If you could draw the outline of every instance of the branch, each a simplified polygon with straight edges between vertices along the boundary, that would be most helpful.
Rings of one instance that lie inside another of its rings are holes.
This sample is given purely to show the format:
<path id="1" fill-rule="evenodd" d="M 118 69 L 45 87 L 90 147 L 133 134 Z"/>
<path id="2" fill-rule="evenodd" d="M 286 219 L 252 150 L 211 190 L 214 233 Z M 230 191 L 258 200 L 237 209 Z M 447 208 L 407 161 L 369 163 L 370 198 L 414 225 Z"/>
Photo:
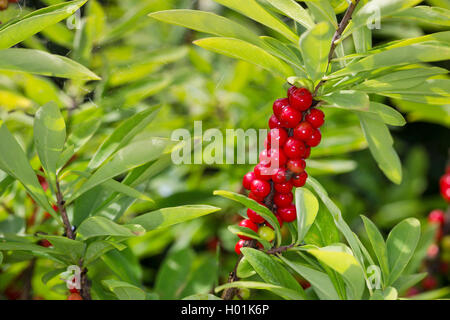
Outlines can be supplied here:
<path id="1" fill-rule="evenodd" d="M 328 59 L 327 70 L 328 70 L 330 64 L 336 48 L 338 43 L 337 41 L 341 38 L 342 34 L 350 22 L 352 18 L 353 13 L 357 5 L 359 4 L 360 0 L 354 0 L 349 6 L 346 11 L 344 16 L 341 21 L 334 35 L 333 36 L 330 50 L 328 55 Z M 316 87 L 314 91 L 314 96 L 316 96 L 318 92 L 318 90 L 325 82 L 325 80 L 321 80 Z"/>
<path id="2" fill-rule="evenodd" d="M 266 251 L 266 253 L 274 255 L 277 254 L 287 251 L 291 248 L 295 247 L 297 245 L 293 244 L 288 245 L 275 248 L 269 249 L 271 250 Z"/>
<path id="3" fill-rule="evenodd" d="M 65 206 L 65 202 L 61 191 L 60 186 L 58 179 L 56 179 L 56 186 L 57 190 L 56 191 L 57 203 L 58 209 L 60 213 L 66 230 L 66 234 L 68 238 L 74 240 L 75 238 L 74 231 L 73 233 L 72 227 L 68 218 L 67 213 Z"/>

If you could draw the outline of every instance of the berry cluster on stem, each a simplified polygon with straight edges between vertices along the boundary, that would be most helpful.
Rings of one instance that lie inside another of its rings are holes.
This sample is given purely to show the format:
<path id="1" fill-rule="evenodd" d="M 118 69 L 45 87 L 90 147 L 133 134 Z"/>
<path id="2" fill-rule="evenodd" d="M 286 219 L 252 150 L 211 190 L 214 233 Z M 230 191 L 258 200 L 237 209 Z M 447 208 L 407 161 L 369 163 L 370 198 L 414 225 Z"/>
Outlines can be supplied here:
<path id="1" fill-rule="evenodd" d="M 310 156 L 311 148 L 320 144 L 322 138 L 320 128 L 324 123 L 324 113 L 316 107 L 317 103 L 313 99 L 311 92 L 307 89 L 291 86 L 287 93 L 287 98 L 277 99 L 273 104 L 273 112 L 268 123 L 270 129 L 265 140 L 265 147 L 259 155 L 259 162 L 252 171 L 243 176 L 243 187 L 249 191 L 248 197 L 269 208 L 275 215 L 280 225 L 294 221 L 297 217 L 296 207 L 293 202 L 293 187 L 303 187 L 308 176 L 305 170 L 306 166 L 305 160 Z M 239 225 L 257 232 L 261 238 L 270 242 L 274 240 L 273 226 L 256 212 L 251 209 L 247 209 L 247 219 L 242 220 Z M 240 250 L 249 238 L 240 234 L 240 238 L 235 247 L 236 254 L 240 254 Z"/>

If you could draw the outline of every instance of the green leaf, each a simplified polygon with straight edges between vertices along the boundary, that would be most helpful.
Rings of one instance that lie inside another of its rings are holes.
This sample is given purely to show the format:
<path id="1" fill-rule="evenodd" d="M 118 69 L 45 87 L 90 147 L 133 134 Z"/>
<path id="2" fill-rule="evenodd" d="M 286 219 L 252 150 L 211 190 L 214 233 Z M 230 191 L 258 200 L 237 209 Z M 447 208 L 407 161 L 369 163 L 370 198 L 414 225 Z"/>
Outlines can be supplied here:
<path id="1" fill-rule="evenodd" d="M 332 216 L 327 210 L 325 206 L 319 206 L 318 213 L 314 222 L 310 229 L 306 235 L 304 240 L 306 244 L 311 244 L 315 245 L 319 247 L 324 247 L 331 244 L 339 242 L 340 237 L 339 232 L 334 221 Z"/>
<path id="2" fill-rule="evenodd" d="M 262 244 L 266 250 L 271 248 L 271 244 L 267 241 L 261 238 L 257 233 L 250 229 L 245 227 L 242 227 L 234 225 L 227 226 L 229 231 L 237 235 L 242 235 L 256 240 Z"/>
<path id="3" fill-rule="evenodd" d="M 336 291 L 332 282 L 326 273 L 316 270 L 298 262 L 289 260 L 280 255 L 279 258 L 291 268 L 309 282 L 316 293 L 321 300 L 338 300 L 340 299 Z"/>
<path id="4" fill-rule="evenodd" d="M 308 169 L 308 173 L 315 176 L 321 175 L 325 175 L 338 174 L 349 172 L 355 170 L 357 166 L 357 162 L 352 160 L 334 159 L 336 160 L 315 160 L 307 159 L 306 162 Z"/>
<path id="5" fill-rule="evenodd" d="M 201 294 L 196 294 L 185 297 L 181 300 L 222 300 L 222 299 L 214 295 L 210 294 L 199 293 Z"/>
<path id="6" fill-rule="evenodd" d="M 282 13 L 296 21 L 305 27 L 305 28 L 310 29 L 314 27 L 315 25 L 314 21 L 307 11 L 301 6 L 293 0 L 267 0 L 271 5 L 281 11 Z"/>
<path id="7" fill-rule="evenodd" d="M 41 279 L 43 284 L 47 284 L 50 280 L 64 272 L 67 271 L 67 268 L 58 268 L 49 271 L 44 274 Z"/>
<path id="8" fill-rule="evenodd" d="M 215 1 L 252 19 L 278 32 L 285 37 L 291 41 L 296 43 L 298 39 L 297 35 L 287 26 L 279 19 L 270 13 L 266 10 L 254 0 L 246 0 L 245 3 L 240 0 L 215 0 Z"/>
<path id="9" fill-rule="evenodd" d="M 122 244 L 118 242 L 114 241 L 98 240 L 100 241 L 95 241 L 91 243 L 87 246 L 86 251 L 84 257 L 84 264 L 87 265 L 95 261 L 102 256 L 102 255 L 111 250 L 116 249 L 120 251 L 126 248 L 126 245 Z"/>
<path id="10" fill-rule="evenodd" d="M 232 192 L 221 190 L 215 190 L 213 194 L 217 195 L 239 202 L 247 208 L 253 210 L 262 216 L 265 220 L 269 222 L 270 225 L 274 227 L 275 232 L 277 241 L 277 245 L 279 246 L 281 242 L 281 235 L 280 226 L 278 221 L 274 214 L 266 207 L 261 205 L 255 201 L 245 196 Z"/>
<path id="11" fill-rule="evenodd" d="M 81 258 L 84 254 L 85 248 L 85 243 L 77 240 L 73 240 L 66 237 L 61 236 L 45 235 L 39 235 L 39 237 L 48 240 L 59 253 L 66 255 L 69 257 L 73 264 L 78 264 Z"/>
<path id="12" fill-rule="evenodd" d="M 132 237 L 134 235 L 132 231 L 124 226 L 118 224 L 106 218 L 98 216 L 94 216 L 87 219 L 83 221 L 77 230 L 77 234 L 81 235 L 83 239 L 88 239 L 93 237 L 102 236 Z"/>
<path id="13" fill-rule="evenodd" d="M 319 208 L 319 204 L 317 199 L 312 192 L 305 188 L 296 188 L 295 193 L 295 202 L 297 214 L 297 226 L 298 232 L 297 243 L 302 242 L 307 233 L 314 222 L 318 212 Z"/>
<path id="14" fill-rule="evenodd" d="M 236 281 L 224 284 L 215 288 L 215 292 L 219 292 L 225 289 L 230 288 L 240 288 L 255 289 L 266 290 L 271 292 L 285 299 L 290 300 L 304 300 L 305 296 L 300 294 L 293 290 L 288 288 L 277 285 L 267 283 L 263 282 L 249 281 Z"/>
<path id="15" fill-rule="evenodd" d="M 129 283 L 123 281 L 111 280 L 102 280 L 102 284 L 104 285 L 117 296 L 119 300 L 146 300 L 146 292 L 140 288 Z"/>
<path id="16" fill-rule="evenodd" d="M 365 285 L 365 279 L 364 272 L 362 267 L 355 258 L 349 248 L 342 244 L 338 244 L 321 248 L 316 248 L 307 249 L 306 251 L 316 257 L 320 261 L 342 275 L 347 286 L 347 289 L 350 299 L 360 299 L 364 293 Z"/>
<path id="17" fill-rule="evenodd" d="M 101 256 L 103 261 L 109 269 L 115 273 L 119 279 L 119 280 L 124 281 L 133 285 L 138 286 L 142 283 L 142 269 L 138 259 L 129 248 L 120 251 L 116 250 L 111 250 Z"/>
<path id="18" fill-rule="evenodd" d="M 404 275 L 401 276 L 391 285 L 396 288 L 400 293 L 403 292 L 417 284 L 421 281 L 427 276 L 427 272 L 423 272 L 423 273 Z"/>
<path id="19" fill-rule="evenodd" d="M 198 10 L 179 9 L 175 10 L 170 10 L 155 12 L 148 15 L 154 19 L 181 26 L 201 32 L 224 37 L 240 39 L 257 45 L 260 42 L 257 36 L 252 31 L 237 23 L 224 17 L 218 15 L 211 12 L 207 12 Z"/>
<path id="20" fill-rule="evenodd" d="M 162 154 L 169 151 L 167 147 L 174 144 L 174 143 L 169 140 L 161 138 L 152 138 L 144 140 L 133 142 L 119 150 L 119 151 L 112 156 L 111 160 L 102 166 L 76 191 L 72 195 L 66 202 L 70 203 L 84 193 L 98 185 L 103 183 L 116 176 L 157 158 Z"/>
<path id="21" fill-rule="evenodd" d="M 396 110 L 392 107 L 383 104 L 378 102 L 370 101 L 370 106 L 369 108 L 370 112 L 376 113 L 383 121 L 385 123 L 389 125 L 398 126 L 402 126 L 406 124 L 406 122 L 401 113 Z"/>
<path id="22" fill-rule="evenodd" d="M 236 275 L 240 278 L 247 278 L 252 276 L 256 274 L 256 272 L 248 261 L 245 257 L 242 257 L 240 261 L 236 270 Z"/>
<path id="23" fill-rule="evenodd" d="M 173 299 L 180 298 L 181 291 L 180 288 L 184 287 L 188 280 L 191 269 L 195 256 L 193 250 L 189 247 L 184 249 L 171 252 L 164 260 L 157 274 L 155 284 L 155 292 L 159 294 L 161 299 Z"/>
<path id="24" fill-rule="evenodd" d="M 291 274 L 278 262 L 272 257 L 258 250 L 251 248 L 242 248 L 241 251 L 245 257 L 252 266 L 259 276 L 265 281 L 271 284 L 287 288 L 292 290 L 305 299 L 306 296 L 302 288 Z"/>
<path id="25" fill-rule="evenodd" d="M 154 230 L 167 227 L 190 220 L 209 214 L 216 212 L 221 209 L 216 207 L 205 205 L 187 205 L 176 207 L 164 208 L 144 214 L 132 219 L 130 222 L 132 224 L 138 224 L 144 227 L 147 231 Z"/>
<path id="26" fill-rule="evenodd" d="M 66 128 L 64 120 L 57 105 L 51 102 L 39 108 L 36 113 L 34 123 L 34 129 L 33 133 L 37 151 L 40 161 L 54 191 L 56 190 L 56 175 L 57 165 L 60 155 L 63 150 L 66 137 Z"/>
<path id="27" fill-rule="evenodd" d="M 400 160 L 393 146 L 393 141 L 388 128 L 384 123 L 381 117 L 376 114 L 368 113 L 358 113 L 359 118 L 367 141 L 369 145 L 369 148 L 379 167 L 390 180 L 396 184 L 400 184 L 402 180 L 402 169 Z"/>
<path id="28" fill-rule="evenodd" d="M 5 49 L 13 46 L 35 34 L 41 31 L 49 26 L 53 25 L 75 13 L 79 8 L 85 4 L 88 0 L 80 0 L 76 1 L 72 1 L 58 4 L 35 11 L 16 20 L 9 22 L 0 28 L 0 49 Z"/>
<path id="29" fill-rule="evenodd" d="M 365 216 L 361 216 L 370 242 L 375 253 L 383 274 L 383 278 L 386 284 L 389 275 L 389 264 L 386 244 L 382 235 L 374 223 Z"/>
<path id="30" fill-rule="evenodd" d="M 367 94 L 363 92 L 352 90 L 342 90 L 327 94 L 323 96 L 317 98 L 326 102 L 325 106 L 329 106 L 348 110 L 352 110 L 369 111 L 370 102 Z"/>
<path id="31" fill-rule="evenodd" d="M 144 130 L 146 126 L 154 120 L 160 109 L 159 107 L 152 107 L 134 115 L 126 120 L 113 131 L 97 150 L 96 152 L 89 162 L 88 168 L 92 170 L 100 166 L 109 156 L 126 145 L 139 133 Z"/>
<path id="32" fill-rule="evenodd" d="M 334 32 L 328 23 L 322 22 L 310 30 L 302 34 L 299 44 L 305 66 L 309 76 L 315 83 L 323 77 L 327 70 L 328 64 L 328 57 L 331 45 L 331 40 Z"/>
<path id="33" fill-rule="evenodd" d="M 445 26 L 450 26 L 450 10 L 444 8 L 425 6 L 417 6 L 415 7 L 406 9 L 391 15 L 392 18 L 409 20 L 413 20 L 415 22 L 440 25 Z"/>
<path id="34" fill-rule="evenodd" d="M 261 45 L 262 48 L 272 55 L 283 60 L 288 63 L 292 66 L 299 69 L 300 75 L 306 76 L 306 71 L 304 67 L 301 59 L 299 50 L 296 48 L 294 48 L 289 44 L 284 43 L 277 39 L 267 36 L 262 36 L 259 38 L 263 41 Z"/>
<path id="35" fill-rule="evenodd" d="M 85 67 L 72 60 L 62 56 L 50 54 L 39 50 L 16 48 L 0 50 L 0 70 L 23 72 L 63 78 L 89 80 L 101 80 L 98 76 Z"/>
<path id="36" fill-rule="evenodd" d="M 420 230 L 420 222 L 414 218 L 408 218 L 396 225 L 389 234 L 386 243 L 389 263 L 390 273 L 388 284 L 389 285 L 393 284 L 401 274 L 407 265 L 413 255 L 419 240 L 421 231 Z"/>
<path id="37" fill-rule="evenodd" d="M 339 77 L 368 70 L 391 66 L 423 62 L 430 62 L 450 59 L 450 48 L 447 43 L 436 41 L 423 42 L 424 43 L 395 48 L 370 55 L 330 75 L 329 78 Z"/>
<path id="38" fill-rule="evenodd" d="M 194 44 L 211 51 L 225 55 L 234 58 L 243 60 L 257 65 L 279 76 L 286 77 L 292 74 L 293 72 L 291 68 L 283 62 L 278 59 L 261 48 L 250 43 L 238 39 L 228 38 L 221 38 L 213 37 L 211 38 L 206 38 L 194 41 Z"/>
<path id="39" fill-rule="evenodd" d="M 334 27 L 334 29 L 337 29 L 338 27 L 337 19 L 333 8 L 331 5 L 330 1 L 326 0 L 309 0 L 305 1 L 308 6 L 309 10 L 312 12 L 314 17 L 316 21 L 320 21 L 320 22 L 324 21 L 330 24 L 330 26 Z"/>
<path id="40" fill-rule="evenodd" d="M 0 266 L 2 264 L 3 260 L 3 255 L 1 251 L 0 253 Z"/>
<path id="41" fill-rule="evenodd" d="M 39 182 L 34 171 L 30 165 L 26 156 L 21 147 L 5 125 L 0 123 L 0 169 L 21 182 L 32 198 L 38 203 L 60 223 L 60 218 L 54 211 L 48 202 L 46 195 Z"/>
<path id="42" fill-rule="evenodd" d="M 387 287 L 386 289 L 382 290 L 376 290 L 370 298 L 370 300 L 397 300 L 398 298 L 398 293 L 396 289 L 392 287 Z"/>

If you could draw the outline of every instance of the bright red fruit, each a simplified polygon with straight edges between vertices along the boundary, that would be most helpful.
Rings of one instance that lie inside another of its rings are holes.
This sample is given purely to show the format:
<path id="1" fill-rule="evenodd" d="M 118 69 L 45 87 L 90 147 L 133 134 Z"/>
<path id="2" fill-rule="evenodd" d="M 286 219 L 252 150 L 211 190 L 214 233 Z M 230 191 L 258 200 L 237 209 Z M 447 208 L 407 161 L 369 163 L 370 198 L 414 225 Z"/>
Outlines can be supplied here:
<path id="1" fill-rule="evenodd" d="M 263 203 L 264 199 L 264 197 L 261 197 L 256 195 L 252 192 L 250 192 L 248 196 L 248 198 L 252 199 L 260 203 Z"/>
<path id="2" fill-rule="evenodd" d="M 276 183 L 274 184 L 274 188 L 277 192 L 282 193 L 291 193 L 292 191 L 293 185 L 291 181 L 287 181 L 287 182 L 280 183 Z"/>
<path id="3" fill-rule="evenodd" d="M 280 116 L 283 109 L 285 107 L 289 105 L 289 102 L 287 98 L 282 98 L 284 99 L 277 99 L 273 104 L 273 111 L 275 116 L 278 117 Z"/>
<path id="4" fill-rule="evenodd" d="M 245 240 L 242 240 L 242 239 L 238 241 L 235 246 L 235 251 L 239 256 L 241 253 L 241 248 L 244 246 Z"/>
<path id="5" fill-rule="evenodd" d="M 275 193 L 274 198 L 274 203 L 280 208 L 287 207 L 292 204 L 293 198 L 293 194 L 291 193 Z"/>
<path id="6" fill-rule="evenodd" d="M 249 219 L 243 219 L 239 224 L 239 226 L 246 228 L 248 228 L 256 232 L 258 231 L 258 225 L 253 222 Z M 242 235 L 238 235 L 239 237 L 240 238 L 244 240 L 250 240 L 251 238 Z"/>
<path id="7" fill-rule="evenodd" d="M 296 174 L 299 174 L 303 172 L 306 166 L 306 164 L 304 160 L 303 159 L 300 159 L 296 160 L 289 160 L 287 163 L 287 168 L 291 171 Z"/>
<path id="8" fill-rule="evenodd" d="M 251 184 L 252 182 L 256 177 L 256 176 L 254 172 L 248 172 L 248 173 L 244 175 L 243 180 L 243 187 L 248 190 L 252 189 L 251 188 Z"/>
<path id="9" fill-rule="evenodd" d="M 304 159 L 306 159 L 310 157 L 311 151 L 311 147 L 307 146 L 305 152 Z"/>
<path id="10" fill-rule="evenodd" d="M 290 105 L 294 108 L 299 111 L 304 111 L 308 109 L 311 105 L 312 103 L 312 96 L 310 92 L 306 89 L 304 88 L 294 88 L 296 89 L 291 89 L 288 91 L 289 97 L 288 97 Z"/>
<path id="11" fill-rule="evenodd" d="M 315 129 L 309 139 L 306 140 L 306 142 L 310 147 L 314 147 L 320 144 L 321 140 L 321 133 L 319 129 Z"/>
<path id="12" fill-rule="evenodd" d="M 291 159 L 297 159 L 302 158 L 305 156 L 306 148 L 305 144 L 301 141 L 292 137 L 288 139 L 284 145 L 283 150 L 286 156 Z"/>
<path id="13" fill-rule="evenodd" d="M 251 209 L 247 209 L 247 215 L 250 220 L 256 224 L 259 224 L 264 222 L 266 220 L 262 217 L 257 213 L 253 210 Z"/>
<path id="14" fill-rule="evenodd" d="M 275 183 L 282 183 L 287 181 L 287 177 L 286 176 L 287 172 L 285 168 L 279 168 L 275 170 L 272 176 L 272 181 Z"/>
<path id="15" fill-rule="evenodd" d="M 268 149 L 270 150 L 264 149 L 260 154 L 260 164 L 267 167 L 270 166 L 274 169 L 278 168 L 285 165 L 287 161 L 287 160 L 286 156 L 282 150 L 278 149 Z"/>
<path id="16" fill-rule="evenodd" d="M 444 223 L 445 219 L 445 213 L 441 210 L 435 209 L 437 210 L 434 210 L 429 213 L 428 220 L 431 223 L 436 223 L 441 225 Z"/>
<path id="17" fill-rule="evenodd" d="M 276 128 L 270 130 L 267 136 L 267 142 L 268 146 L 276 146 L 280 148 L 285 144 L 288 139 L 288 134 L 286 130 L 282 128 Z"/>
<path id="18" fill-rule="evenodd" d="M 266 181 L 270 180 L 272 175 L 273 171 L 272 169 L 267 167 L 260 163 L 254 167 L 254 169 L 255 177 L 262 180 L 266 180 Z"/>
<path id="19" fill-rule="evenodd" d="M 283 109 L 280 116 L 279 115 L 279 119 L 282 125 L 288 128 L 293 128 L 298 125 L 302 118 L 302 114 L 298 111 L 288 106 Z"/>
<path id="20" fill-rule="evenodd" d="M 288 206 L 283 208 L 279 208 L 277 211 L 278 215 L 281 217 L 284 222 L 291 222 L 295 220 L 297 216 L 296 210 L 295 206 L 291 204 L 291 205 Z"/>
<path id="21" fill-rule="evenodd" d="M 292 182 L 295 187 L 303 187 L 305 184 L 308 176 L 306 172 L 304 171 L 299 174 L 295 176 L 291 179 Z"/>
<path id="22" fill-rule="evenodd" d="M 79 293 L 72 293 L 68 296 L 67 300 L 83 300 L 83 299 Z"/>
<path id="23" fill-rule="evenodd" d="M 251 191 L 255 196 L 263 198 L 267 196 L 270 192 L 271 188 L 271 186 L 268 182 L 263 180 L 256 179 L 252 181 L 251 187 Z"/>
<path id="24" fill-rule="evenodd" d="M 304 141 L 306 141 L 311 138 L 312 134 L 313 136 L 314 128 L 309 122 L 304 121 L 302 122 L 296 126 L 293 132 L 294 139 L 295 138 Z"/>
<path id="25" fill-rule="evenodd" d="M 424 279 L 422 281 L 422 286 L 427 290 L 432 290 L 437 287 L 438 283 L 435 277 L 429 275 Z"/>
<path id="26" fill-rule="evenodd" d="M 268 124 L 270 129 L 279 128 L 281 127 L 281 123 L 277 117 L 273 114 L 270 118 Z"/>
<path id="27" fill-rule="evenodd" d="M 306 121 L 310 123 L 313 127 L 318 128 L 322 126 L 324 122 L 324 117 L 325 117 L 324 113 L 321 110 L 314 108 L 313 109 L 312 108 L 307 116 L 306 114 Z"/>

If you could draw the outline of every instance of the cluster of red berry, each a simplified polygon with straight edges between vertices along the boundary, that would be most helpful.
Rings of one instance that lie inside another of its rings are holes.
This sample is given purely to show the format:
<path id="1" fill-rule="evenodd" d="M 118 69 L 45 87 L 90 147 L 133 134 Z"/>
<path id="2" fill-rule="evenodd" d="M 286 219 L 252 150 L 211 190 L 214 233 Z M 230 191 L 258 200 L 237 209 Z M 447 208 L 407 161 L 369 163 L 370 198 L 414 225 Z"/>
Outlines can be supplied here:
<path id="1" fill-rule="evenodd" d="M 259 162 L 252 171 L 246 174 L 243 179 L 243 187 L 250 191 L 248 197 L 267 207 L 274 212 L 281 227 L 284 222 L 292 222 L 298 216 L 293 201 L 292 187 L 303 187 L 308 176 L 305 170 L 306 164 L 304 160 L 310 156 L 311 148 L 317 146 L 321 140 L 320 128 L 324 122 L 324 113 L 320 110 L 313 107 L 313 98 L 311 92 L 305 88 L 299 88 L 292 86 L 288 91 L 288 97 L 276 100 L 273 104 L 273 114 L 268 121 L 270 130 L 265 141 L 265 149 L 259 154 Z M 273 227 L 262 217 L 253 210 L 247 209 L 248 218 L 241 221 L 239 226 L 249 228 L 258 233 L 260 237 L 270 242 L 274 239 Z M 236 253 L 240 255 L 240 250 L 249 238 L 245 236 L 240 235 L 241 240 L 235 246 Z"/>
<path id="2" fill-rule="evenodd" d="M 0 11 L 2 10 L 6 10 L 8 7 L 9 3 L 17 3 L 20 1 L 18 0 L 0 0 Z"/>
<path id="3" fill-rule="evenodd" d="M 443 198 L 448 202 L 450 202 L 450 165 L 447 169 L 445 174 L 441 177 L 440 182 L 440 191 Z"/>

